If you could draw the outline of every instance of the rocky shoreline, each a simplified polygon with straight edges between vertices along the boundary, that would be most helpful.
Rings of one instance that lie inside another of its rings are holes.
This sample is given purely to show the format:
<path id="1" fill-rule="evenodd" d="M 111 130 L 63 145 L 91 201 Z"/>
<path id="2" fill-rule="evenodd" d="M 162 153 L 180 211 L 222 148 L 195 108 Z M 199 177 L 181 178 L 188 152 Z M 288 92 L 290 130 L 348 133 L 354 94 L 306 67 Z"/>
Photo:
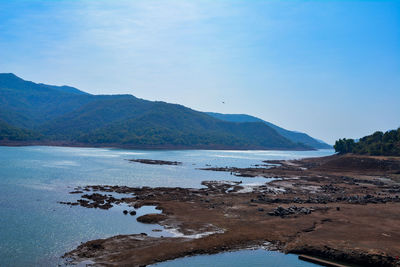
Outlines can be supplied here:
<path id="1" fill-rule="evenodd" d="M 157 238 L 144 235 L 125 235 L 86 242 L 64 256 L 72 263 L 88 260 L 95 262 L 95 266 L 141 266 L 189 255 L 216 253 L 261 245 L 267 242 L 275 249 L 288 253 L 303 254 L 365 266 L 395 266 L 399 265 L 400 247 L 400 158 L 367 157 L 347 155 L 289 161 L 267 161 L 265 166 L 254 168 L 225 168 L 225 171 L 233 171 L 238 175 L 273 177 L 283 177 L 268 183 L 248 188 L 240 182 L 205 181 L 201 189 L 150 187 L 133 188 L 124 186 L 89 186 L 78 188 L 70 193 L 81 194 L 81 198 L 76 201 L 62 204 L 105 209 L 124 202 L 135 209 L 144 205 L 155 205 L 162 213 L 141 216 L 136 220 L 147 223 L 157 223 L 167 227 L 177 229 L 182 237 L 163 237 Z M 121 198 L 113 197 L 111 193 L 124 193 L 130 196 Z M 223 168 L 208 168 L 214 171 L 222 171 Z"/>

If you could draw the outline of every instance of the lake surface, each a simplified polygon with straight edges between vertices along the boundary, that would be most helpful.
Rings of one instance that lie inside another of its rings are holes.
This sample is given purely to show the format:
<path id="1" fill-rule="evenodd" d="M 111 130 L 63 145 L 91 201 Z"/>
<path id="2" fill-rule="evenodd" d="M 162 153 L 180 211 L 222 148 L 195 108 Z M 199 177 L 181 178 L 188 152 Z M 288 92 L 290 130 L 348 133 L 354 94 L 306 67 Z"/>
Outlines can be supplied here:
<path id="1" fill-rule="evenodd" d="M 254 267 L 258 266 L 281 267 L 314 267 L 319 265 L 299 260 L 297 255 L 290 254 L 286 255 L 282 253 L 274 251 L 269 251 L 262 249 L 256 249 L 252 250 L 244 250 L 233 252 L 228 252 L 211 255 L 202 255 L 182 258 L 153 265 L 151 267 L 172 267 L 179 266 L 202 267 L 223 267 L 227 266 L 232 267 L 237 267 L 250 266 Z"/>
<path id="2" fill-rule="evenodd" d="M 119 234 L 147 233 L 153 236 L 169 236 L 168 232 L 153 232 L 152 229 L 163 229 L 159 226 L 141 224 L 136 221 L 137 216 L 147 213 L 155 212 L 154 207 L 144 207 L 137 211 L 138 215 L 133 217 L 122 214 L 123 206 L 118 206 L 109 210 L 89 209 L 75 206 L 71 207 L 59 204 L 58 201 L 74 201 L 80 196 L 69 194 L 76 186 L 95 185 L 100 184 L 107 185 L 191 187 L 200 188 L 203 180 L 221 180 L 242 181 L 247 184 L 268 182 L 266 178 L 251 178 L 237 177 L 224 172 L 217 172 L 197 170 L 207 165 L 245 167 L 261 163 L 262 160 L 279 159 L 289 159 L 329 155 L 334 152 L 330 150 L 308 151 L 215 151 L 193 150 L 167 151 L 147 151 L 112 149 L 33 146 L 29 147 L 0 147 L 0 266 L 55 266 L 61 262 L 59 257 L 83 242 L 94 239 L 107 237 Z M 126 160 L 139 158 L 180 161 L 184 164 L 178 166 L 150 165 L 130 162 Z M 283 259 L 290 259 L 285 255 Z"/>

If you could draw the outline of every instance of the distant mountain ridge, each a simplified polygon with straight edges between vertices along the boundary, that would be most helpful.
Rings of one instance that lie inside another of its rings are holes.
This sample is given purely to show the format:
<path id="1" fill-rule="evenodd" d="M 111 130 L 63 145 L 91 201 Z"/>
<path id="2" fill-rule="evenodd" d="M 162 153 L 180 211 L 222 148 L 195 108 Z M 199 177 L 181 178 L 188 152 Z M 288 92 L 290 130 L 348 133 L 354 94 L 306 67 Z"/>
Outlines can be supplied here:
<path id="1" fill-rule="evenodd" d="M 264 149 L 309 150 L 314 148 L 309 145 L 292 141 L 264 122 L 256 121 L 233 122 L 219 119 L 206 113 L 201 112 L 179 105 L 162 102 L 143 100 L 130 95 L 92 95 L 75 88 L 67 86 L 54 86 L 26 81 L 10 73 L 0 74 L 0 145 L 38 144 L 73 145 L 136 148 L 171 148 L 187 149 L 191 148 L 212 149 Z"/>
<path id="2" fill-rule="evenodd" d="M 219 113 L 207 112 L 209 115 L 222 120 L 233 122 L 262 122 L 274 129 L 280 134 L 293 142 L 298 143 L 302 143 L 317 149 L 328 149 L 333 147 L 320 140 L 311 137 L 307 134 L 295 131 L 290 131 L 256 117 L 245 114 L 223 114 Z"/>

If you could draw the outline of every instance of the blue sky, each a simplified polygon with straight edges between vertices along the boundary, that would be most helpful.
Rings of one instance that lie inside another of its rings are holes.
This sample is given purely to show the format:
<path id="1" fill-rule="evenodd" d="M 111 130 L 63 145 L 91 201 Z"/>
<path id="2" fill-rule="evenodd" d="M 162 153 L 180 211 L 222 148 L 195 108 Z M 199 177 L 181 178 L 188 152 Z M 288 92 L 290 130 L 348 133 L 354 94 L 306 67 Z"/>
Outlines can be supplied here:
<path id="1" fill-rule="evenodd" d="M 245 113 L 256 116 L 286 128 L 305 132 L 331 143 L 342 137 L 360 137 L 378 130 L 385 130 L 400 127 L 400 1 L 220 1 L 216 0 L 200 1 L 138 1 L 100 0 L 48 1 L 0 0 L 0 72 L 12 72 L 27 80 L 59 85 L 67 84 L 94 94 L 129 93 L 141 98 L 179 103 L 197 110 L 227 113 Z"/>

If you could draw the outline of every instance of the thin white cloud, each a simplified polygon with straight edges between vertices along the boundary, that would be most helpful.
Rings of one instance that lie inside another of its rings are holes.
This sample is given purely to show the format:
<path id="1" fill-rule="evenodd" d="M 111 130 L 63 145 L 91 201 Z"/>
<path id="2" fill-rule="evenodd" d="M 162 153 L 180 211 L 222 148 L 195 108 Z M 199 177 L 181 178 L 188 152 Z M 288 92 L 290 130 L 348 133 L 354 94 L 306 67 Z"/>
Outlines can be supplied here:
<path id="1" fill-rule="evenodd" d="M 40 82 L 71 85 L 93 93 L 128 93 L 148 99 L 180 103 L 196 109 L 232 113 L 249 113 L 291 129 L 307 131 L 317 137 L 330 136 L 332 131 L 343 133 L 348 129 L 360 136 L 362 127 L 357 123 L 380 114 L 367 109 L 372 98 L 382 100 L 376 104 L 385 114 L 399 114 L 399 107 L 394 102 L 399 96 L 399 79 L 397 73 L 399 62 L 398 35 L 393 38 L 396 15 L 390 1 L 375 3 L 324 1 L 223 1 L 211 0 L 195 1 L 173 0 L 154 1 L 100 0 L 52 1 L 35 0 L 31 1 L 0 1 L 0 72 L 14 72 L 24 78 Z M 385 121 L 377 117 L 373 126 L 365 123 L 364 129 L 383 128 L 394 123 L 394 116 L 385 116 Z M 366 105 L 354 104 L 353 98 L 361 99 Z M 343 116 L 349 119 L 348 125 L 343 125 Z M 350 95 L 343 100 L 345 93 Z M 335 134 L 342 137 L 347 134 Z"/>

